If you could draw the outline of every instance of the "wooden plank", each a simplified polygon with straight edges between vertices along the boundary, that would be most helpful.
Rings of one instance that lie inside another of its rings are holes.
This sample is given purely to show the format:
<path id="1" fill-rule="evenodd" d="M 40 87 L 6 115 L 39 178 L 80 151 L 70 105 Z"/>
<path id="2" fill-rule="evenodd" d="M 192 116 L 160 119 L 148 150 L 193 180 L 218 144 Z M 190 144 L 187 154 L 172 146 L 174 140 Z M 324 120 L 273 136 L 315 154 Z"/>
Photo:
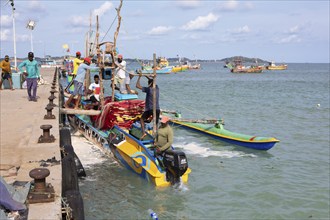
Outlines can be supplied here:
<path id="1" fill-rule="evenodd" d="M 90 115 L 97 115 L 101 114 L 101 111 L 99 110 L 89 110 L 77 109 L 61 108 L 60 109 L 60 113 L 63 114 L 73 114 Z"/>

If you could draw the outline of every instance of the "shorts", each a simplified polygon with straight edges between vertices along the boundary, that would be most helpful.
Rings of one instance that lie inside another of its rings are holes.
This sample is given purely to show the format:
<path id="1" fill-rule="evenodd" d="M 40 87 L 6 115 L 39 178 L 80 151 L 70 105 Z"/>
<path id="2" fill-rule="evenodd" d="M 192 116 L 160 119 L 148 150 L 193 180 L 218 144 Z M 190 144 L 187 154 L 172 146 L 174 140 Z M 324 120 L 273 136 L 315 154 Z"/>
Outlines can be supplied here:
<path id="1" fill-rule="evenodd" d="M 74 85 L 74 88 L 73 95 L 79 95 L 83 96 L 84 94 L 84 92 L 83 83 L 79 82 L 75 80 L 73 81 Z"/>
<path id="2" fill-rule="evenodd" d="M 148 120 L 153 114 L 153 110 L 148 110 L 150 111 L 146 111 L 142 114 L 141 118 L 145 121 L 149 122 L 149 120 Z M 159 119 L 160 111 L 158 108 L 156 111 L 156 124 L 158 124 Z"/>
<path id="3" fill-rule="evenodd" d="M 9 73 L 2 73 L 2 78 L 3 80 L 7 79 L 7 80 L 12 78 L 11 74 Z"/>

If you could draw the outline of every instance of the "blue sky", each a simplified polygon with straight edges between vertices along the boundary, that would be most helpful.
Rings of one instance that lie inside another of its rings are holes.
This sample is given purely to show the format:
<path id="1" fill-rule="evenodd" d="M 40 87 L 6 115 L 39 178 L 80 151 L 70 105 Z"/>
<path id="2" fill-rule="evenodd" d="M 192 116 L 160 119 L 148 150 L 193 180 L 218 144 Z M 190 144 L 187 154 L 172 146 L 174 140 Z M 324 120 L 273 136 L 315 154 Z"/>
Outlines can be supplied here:
<path id="1" fill-rule="evenodd" d="M 168 1 L 146 1 L 124 0 L 121 12 L 122 22 L 117 42 L 119 52 L 127 58 L 151 59 L 155 52 L 157 56 L 174 57 L 186 57 L 192 59 L 220 59 L 237 55 L 249 57 L 256 57 L 267 60 L 273 60 L 277 62 L 292 62 L 329 63 L 329 0 L 315 1 L 205 1 L 180 1 L 176 0 Z M 25 57 L 31 49 L 31 31 L 25 27 L 30 19 L 36 21 L 36 26 L 32 33 L 35 56 L 41 57 L 45 55 L 62 56 L 66 54 L 62 46 L 68 44 L 72 53 L 79 50 L 84 54 L 85 36 L 89 28 L 89 18 L 92 13 L 93 27 L 95 26 L 95 15 L 99 14 L 100 28 L 100 40 L 107 41 L 113 41 L 113 34 L 117 24 L 115 7 L 119 6 L 119 1 L 98 1 L 78 0 L 74 1 L 28 0 L 14 0 L 15 7 L 16 45 L 17 57 Z M 10 4 L 6 4 L 7 0 L 1 0 L 1 46 L 1 57 L 7 54 L 13 57 L 13 37 L 12 8 Z M 110 27 L 108 34 L 104 35 Z"/>

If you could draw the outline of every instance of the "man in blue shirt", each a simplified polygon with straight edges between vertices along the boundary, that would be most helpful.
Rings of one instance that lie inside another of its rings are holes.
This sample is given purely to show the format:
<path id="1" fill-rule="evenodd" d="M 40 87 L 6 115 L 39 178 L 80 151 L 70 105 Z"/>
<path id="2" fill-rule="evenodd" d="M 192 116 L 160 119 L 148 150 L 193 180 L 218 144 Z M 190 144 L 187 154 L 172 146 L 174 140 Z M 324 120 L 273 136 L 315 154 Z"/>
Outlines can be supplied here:
<path id="1" fill-rule="evenodd" d="M 75 105 L 75 109 L 78 109 L 81 99 L 84 94 L 84 86 L 85 78 L 87 70 L 97 70 L 100 68 L 98 67 L 93 67 L 89 66 L 91 62 L 91 59 L 87 57 L 85 59 L 84 57 L 84 62 L 80 64 L 78 68 L 76 77 L 75 77 L 73 82 L 74 84 L 74 90 L 72 95 L 71 93 L 71 95 L 64 105 L 65 108 L 70 108 L 69 106 L 72 101 L 74 97 L 74 96 L 78 95 Z"/>
<path id="2" fill-rule="evenodd" d="M 18 67 L 19 69 L 26 77 L 27 86 L 28 100 L 31 101 L 37 102 L 37 95 L 36 97 L 37 91 L 38 82 L 40 79 L 40 72 L 37 61 L 35 60 L 34 59 L 34 54 L 33 52 L 29 52 L 28 55 L 28 60 L 23 61 Z M 25 71 L 24 72 L 23 67 L 25 67 Z M 31 93 L 32 90 L 32 95 Z"/>
<path id="3" fill-rule="evenodd" d="M 147 77 L 148 79 L 148 87 L 142 87 L 140 84 L 140 79 L 142 75 L 140 74 L 137 81 L 136 86 L 136 88 L 141 89 L 143 93 L 144 91 L 146 94 L 145 103 L 145 107 L 144 112 L 141 117 L 140 120 L 142 131 L 141 141 L 146 135 L 145 132 L 145 121 L 147 121 L 153 114 L 153 79 Z M 159 88 L 157 84 L 156 87 L 156 124 L 158 125 L 160 111 L 159 102 Z"/>

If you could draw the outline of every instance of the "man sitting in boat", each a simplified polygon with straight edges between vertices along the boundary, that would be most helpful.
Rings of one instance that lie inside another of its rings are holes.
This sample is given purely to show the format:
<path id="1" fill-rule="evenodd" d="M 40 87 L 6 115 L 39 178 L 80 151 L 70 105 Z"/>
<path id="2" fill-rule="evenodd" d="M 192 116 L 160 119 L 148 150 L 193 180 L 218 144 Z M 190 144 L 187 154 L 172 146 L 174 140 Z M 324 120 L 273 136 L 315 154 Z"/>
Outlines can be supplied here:
<path id="1" fill-rule="evenodd" d="M 87 94 L 91 94 L 91 96 L 86 100 L 84 101 L 91 102 L 86 105 L 85 104 L 85 109 L 91 109 L 98 110 L 100 103 L 100 98 L 99 100 L 100 92 L 99 75 L 95 75 L 94 78 L 94 83 L 90 84 L 90 85 L 88 89 Z"/>
<path id="2" fill-rule="evenodd" d="M 171 147 L 173 143 L 173 131 L 171 127 L 168 122 L 169 122 L 169 118 L 166 116 L 162 116 L 160 123 L 161 123 L 156 136 L 154 144 L 155 148 L 155 151 L 157 155 L 161 155 L 166 151 L 171 150 Z"/>

